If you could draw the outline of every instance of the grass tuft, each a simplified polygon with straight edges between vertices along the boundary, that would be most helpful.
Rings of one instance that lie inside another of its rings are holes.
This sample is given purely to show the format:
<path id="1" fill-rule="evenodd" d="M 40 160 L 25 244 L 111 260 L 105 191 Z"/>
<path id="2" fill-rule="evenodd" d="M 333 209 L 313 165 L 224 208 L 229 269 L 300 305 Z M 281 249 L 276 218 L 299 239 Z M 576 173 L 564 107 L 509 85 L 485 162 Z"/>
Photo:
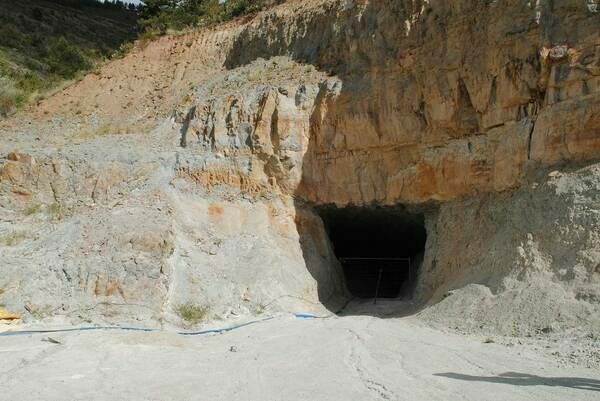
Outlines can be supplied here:
<path id="1" fill-rule="evenodd" d="M 187 302 L 189 303 L 180 304 L 175 307 L 175 311 L 180 318 L 188 323 L 193 325 L 197 324 L 206 319 L 210 310 L 209 306 L 204 306 L 191 303 Z"/>
<path id="2" fill-rule="evenodd" d="M 60 220 L 64 216 L 62 204 L 55 202 L 46 207 L 46 212 L 51 219 L 54 220 Z"/>

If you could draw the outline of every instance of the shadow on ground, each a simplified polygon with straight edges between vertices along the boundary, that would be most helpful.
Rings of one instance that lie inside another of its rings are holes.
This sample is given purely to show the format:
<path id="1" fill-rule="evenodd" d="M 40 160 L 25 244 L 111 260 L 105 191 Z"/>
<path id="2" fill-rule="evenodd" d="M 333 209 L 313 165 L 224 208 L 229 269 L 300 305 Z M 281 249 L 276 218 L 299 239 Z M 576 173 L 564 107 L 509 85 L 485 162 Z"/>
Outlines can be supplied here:
<path id="1" fill-rule="evenodd" d="M 373 299 L 365 299 L 353 298 L 346 304 L 344 308 L 336 313 L 340 316 L 371 316 L 383 319 L 392 318 L 400 318 L 416 314 L 420 309 L 421 305 L 409 299 L 378 299 L 375 303 Z"/>
<path id="2" fill-rule="evenodd" d="M 547 377 L 515 372 L 507 372 L 494 376 L 477 376 L 449 372 L 445 373 L 439 373 L 434 375 L 452 379 L 468 381 L 476 381 L 496 383 L 506 384 L 520 386 L 542 386 L 563 387 L 594 391 L 600 391 L 600 380 L 577 377 Z"/>

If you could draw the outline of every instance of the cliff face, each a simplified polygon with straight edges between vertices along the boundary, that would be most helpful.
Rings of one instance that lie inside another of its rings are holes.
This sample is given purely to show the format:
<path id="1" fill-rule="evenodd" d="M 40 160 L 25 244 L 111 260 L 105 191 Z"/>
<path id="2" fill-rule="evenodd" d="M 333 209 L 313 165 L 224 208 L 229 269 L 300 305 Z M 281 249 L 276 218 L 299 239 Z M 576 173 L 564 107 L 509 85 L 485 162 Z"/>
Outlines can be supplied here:
<path id="1" fill-rule="evenodd" d="M 266 16 L 245 28 L 233 46 L 226 65 L 235 66 L 259 56 L 285 54 L 336 75 L 340 81 L 334 90 L 323 92 L 320 105 L 313 116 L 313 140 L 307 153 L 301 195 L 316 202 L 355 203 L 416 203 L 431 200 L 449 200 L 479 192 L 500 191 L 519 186 L 528 166 L 551 165 L 562 161 L 591 160 L 598 156 L 600 142 L 598 113 L 599 71 L 598 15 L 583 1 L 559 2 L 490 2 L 470 1 L 448 2 L 409 1 L 399 2 L 374 1 L 355 4 L 328 3 L 322 13 L 302 13 L 294 22 L 275 16 Z"/>
<path id="2" fill-rule="evenodd" d="M 335 2 L 293 2 L 262 14 L 244 24 L 231 24 L 213 32 L 163 39 L 92 76 L 46 104 L 46 109 L 53 112 L 76 107 L 76 111 L 123 118 L 165 115 L 178 108 L 187 115 L 185 98 L 216 76 L 230 73 L 258 58 L 284 56 L 336 78 L 322 85 L 314 112 L 295 117 L 310 125 L 311 140 L 302 151 L 292 176 L 303 175 L 299 188 L 288 187 L 288 192 L 297 192 L 302 198 L 319 203 L 389 204 L 452 200 L 477 193 L 502 191 L 522 185 L 526 172 L 541 165 L 594 160 L 599 153 L 599 73 L 598 13 L 593 3 L 573 0 L 556 4 L 552 2 L 407 1 Z M 221 110 L 211 111 L 221 121 L 239 109 L 222 101 Z M 269 85 L 279 85 L 276 75 Z"/>
<path id="3" fill-rule="evenodd" d="M 535 324 L 542 325 L 562 314 L 566 326 L 598 321 L 598 267 L 597 170 L 593 165 L 600 155 L 600 14 L 592 1 L 291 1 L 248 20 L 231 23 L 210 31 L 158 39 L 41 103 L 36 111 L 5 123 L 0 150 L 7 155 L 0 178 L 1 205 L 6 216 L 5 233 L 26 227 L 30 236 L 5 254 L 11 269 L 4 284 L 16 309 L 36 294 L 53 306 L 69 298 L 92 306 L 104 302 L 125 307 L 101 313 L 105 320 L 119 314 L 131 317 L 135 308 L 147 310 L 150 318 L 174 321 L 173 307 L 187 301 L 211 303 L 216 317 L 261 311 L 267 306 L 284 310 L 337 305 L 346 294 L 335 256 L 314 205 L 403 205 L 425 213 L 429 237 L 417 283 L 417 300 L 437 302 L 451 291 L 475 284 L 488 288 L 475 296 L 467 291 L 443 302 L 461 321 L 463 300 L 483 299 L 479 316 L 510 303 L 497 294 L 514 294 L 512 309 L 537 310 L 545 301 L 534 302 L 533 280 L 546 289 L 550 300 L 559 292 L 566 299 Z M 55 227 L 75 245 L 66 253 L 53 248 L 44 227 Z M 578 185 L 555 184 L 547 169 L 562 170 Z M 52 204 L 60 205 L 63 216 L 54 220 L 31 210 L 51 210 Z M 51 270 L 60 291 L 38 290 Z M 34 251 L 26 268 L 18 255 L 32 246 Z M 573 251 L 555 255 L 552 246 L 554 240 Z M 23 280 L 21 269 L 30 270 L 36 280 Z M 528 311 L 518 317 L 501 315 L 526 324 Z M 547 236 L 548 230 L 558 230 L 556 238 Z M 93 229 L 97 238 L 86 236 Z"/>

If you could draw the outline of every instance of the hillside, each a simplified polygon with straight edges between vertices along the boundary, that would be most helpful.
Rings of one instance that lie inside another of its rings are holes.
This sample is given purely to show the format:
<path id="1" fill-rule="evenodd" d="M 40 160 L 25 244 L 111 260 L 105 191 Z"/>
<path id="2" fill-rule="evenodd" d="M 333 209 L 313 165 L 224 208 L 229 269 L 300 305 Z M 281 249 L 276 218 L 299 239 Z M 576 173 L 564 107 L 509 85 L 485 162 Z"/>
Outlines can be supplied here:
<path id="1" fill-rule="evenodd" d="M 64 1 L 38 0 L 20 1 L 0 0 L 0 117 L 26 103 L 30 98 L 39 96 L 66 81 L 70 80 L 91 69 L 97 63 L 109 57 L 119 49 L 121 45 L 135 38 L 136 34 L 136 13 L 115 7 L 93 6 L 91 1 L 82 5 L 75 1 L 70 7 Z"/>

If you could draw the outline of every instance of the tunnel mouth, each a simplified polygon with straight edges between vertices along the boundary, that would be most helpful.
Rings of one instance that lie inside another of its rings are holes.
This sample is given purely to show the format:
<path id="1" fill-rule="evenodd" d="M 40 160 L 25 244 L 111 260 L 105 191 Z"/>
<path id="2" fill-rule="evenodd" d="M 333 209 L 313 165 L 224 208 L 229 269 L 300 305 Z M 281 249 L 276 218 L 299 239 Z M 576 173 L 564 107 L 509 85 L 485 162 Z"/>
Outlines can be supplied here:
<path id="1" fill-rule="evenodd" d="M 403 207 L 358 207 L 354 206 L 342 207 L 327 206 L 316 209 L 323 221 L 335 254 L 342 267 L 346 286 L 351 295 L 356 298 L 411 298 L 418 269 L 422 261 L 427 237 L 423 213 L 410 213 Z"/>

